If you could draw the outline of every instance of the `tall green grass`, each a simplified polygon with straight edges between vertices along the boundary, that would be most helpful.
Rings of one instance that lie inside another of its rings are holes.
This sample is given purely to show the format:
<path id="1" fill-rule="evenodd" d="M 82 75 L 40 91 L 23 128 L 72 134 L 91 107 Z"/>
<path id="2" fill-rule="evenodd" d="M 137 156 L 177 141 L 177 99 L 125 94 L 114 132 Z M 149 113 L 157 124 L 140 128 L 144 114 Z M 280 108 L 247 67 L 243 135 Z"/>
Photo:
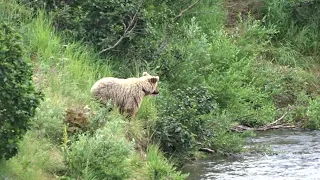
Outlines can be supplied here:
<path id="1" fill-rule="evenodd" d="M 94 82 L 100 78 L 106 76 L 111 76 L 112 74 L 110 66 L 108 64 L 108 60 L 104 60 L 104 64 L 95 63 L 98 59 L 97 55 L 89 47 L 85 47 L 80 44 L 75 42 L 67 43 L 60 38 L 51 27 L 51 20 L 45 17 L 43 12 L 39 11 L 37 17 L 24 27 L 22 31 L 27 32 L 25 47 L 29 53 L 33 53 L 34 59 L 31 59 L 34 63 L 36 70 L 36 77 L 45 73 L 46 75 L 45 79 L 40 79 L 40 81 L 44 81 L 44 86 L 47 86 L 50 93 L 68 98 L 68 104 L 77 103 L 85 104 L 90 102 L 90 89 Z"/>
<path id="2" fill-rule="evenodd" d="M 0 20 L 9 21 L 14 27 L 20 31 L 23 39 L 24 58 L 33 65 L 34 70 L 34 74 L 33 78 L 37 88 L 41 90 L 45 96 L 44 100 L 41 104 L 37 111 L 36 117 L 32 119 L 31 128 L 19 144 L 19 148 L 18 155 L 7 161 L 0 162 L 0 178 L 5 178 L 21 180 L 28 179 L 53 179 L 70 175 L 72 167 L 65 163 L 64 158 L 65 154 L 62 150 L 62 138 L 65 131 L 64 127 L 63 118 L 66 108 L 73 107 L 81 107 L 88 105 L 94 111 L 98 110 L 98 105 L 91 99 L 90 90 L 91 86 L 100 78 L 113 75 L 112 69 L 108 62 L 111 59 L 100 59 L 93 49 L 78 42 L 69 41 L 65 41 L 64 35 L 57 32 L 52 27 L 52 22 L 49 15 L 40 10 L 33 16 L 31 9 L 26 8 L 13 1 L 0 0 Z M 113 136 L 112 132 L 108 135 L 114 137 L 114 144 L 119 137 L 122 143 L 126 143 L 125 137 L 130 139 L 135 138 L 139 140 L 143 139 L 143 128 L 141 124 L 138 120 L 136 123 L 124 123 L 123 125 L 126 131 L 121 131 L 122 135 Z M 140 164 L 135 170 L 135 174 L 143 178 L 145 175 L 143 160 L 133 148 L 127 148 L 128 153 L 132 159 L 132 164 Z M 155 118 L 156 111 L 152 100 L 148 99 L 144 102 L 140 116 L 144 119 Z M 112 173 L 122 173 L 115 165 Z M 82 178 L 89 178 L 90 174 L 86 174 L 84 169 Z M 128 169 L 126 177 L 132 172 L 132 169 Z M 92 151 L 94 147 L 88 146 L 88 151 Z M 121 159 L 123 157 L 113 156 L 111 158 Z M 94 140 L 99 137 L 91 137 Z M 150 118 L 148 114 L 153 114 Z M 73 139 L 68 143 L 73 143 Z M 85 142 L 80 140 L 78 143 Z M 73 147 L 77 147 L 76 143 Z M 77 167 L 81 167 L 80 163 Z M 78 177 L 82 177 L 80 173 Z M 84 139 L 89 138 L 84 136 Z"/>
<path id="3" fill-rule="evenodd" d="M 264 10 L 265 19 L 264 24 L 267 28 L 273 27 L 277 29 L 278 33 L 273 38 L 273 46 L 270 52 L 274 55 L 272 59 L 275 62 L 284 65 L 288 65 L 292 67 L 301 67 L 305 69 L 313 69 L 319 66 L 319 61 L 317 56 L 319 56 L 319 49 L 320 31 L 319 24 L 320 20 L 318 7 L 319 7 L 319 2 L 303 1 L 269 0 L 271 1 L 265 1 Z"/>
<path id="4" fill-rule="evenodd" d="M 181 180 L 186 178 L 187 176 L 183 174 L 177 173 L 173 173 L 175 169 L 173 165 L 173 164 L 167 162 L 167 161 L 160 151 L 159 152 L 159 147 L 156 145 L 152 145 L 148 147 L 147 154 L 147 166 L 146 164 L 147 170 L 148 179 L 168 179 Z"/>
<path id="5" fill-rule="evenodd" d="M 0 164 L 0 179 L 4 178 L 20 180 L 27 179 L 41 180 L 46 179 L 52 179 L 61 172 L 65 171 L 66 167 L 63 161 L 63 157 L 58 147 L 46 139 L 44 138 L 38 138 L 37 135 L 38 135 L 36 131 L 29 131 L 24 137 L 22 141 L 20 142 L 18 155 L 15 156 L 9 160 Z"/>

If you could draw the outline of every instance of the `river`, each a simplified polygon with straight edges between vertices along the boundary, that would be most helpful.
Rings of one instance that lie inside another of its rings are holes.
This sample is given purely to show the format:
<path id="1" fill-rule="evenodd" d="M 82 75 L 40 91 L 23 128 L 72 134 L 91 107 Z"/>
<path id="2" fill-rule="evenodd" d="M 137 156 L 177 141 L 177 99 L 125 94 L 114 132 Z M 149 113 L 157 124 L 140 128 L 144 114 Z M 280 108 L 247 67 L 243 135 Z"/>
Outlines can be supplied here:
<path id="1" fill-rule="evenodd" d="M 206 160 L 196 161 L 191 164 L 185 165 L 182 172 L 187 172 L 190 174 L 188 178 L 190 180 L 204 180 L 208 179 L 223 180 L 300 180 L 304 179 L 311 180 L 320 180 L 320 131 L 296 131 L 280 130 L 278 131 L 269 131 L 257 134 L 257 136 L 248 140 L 248 147 L 251 147 L 255 145 L 264 145 L 272 149 L 274 153 L 256 154 L 246 154 L 229 157 L 215 157 Z"/>

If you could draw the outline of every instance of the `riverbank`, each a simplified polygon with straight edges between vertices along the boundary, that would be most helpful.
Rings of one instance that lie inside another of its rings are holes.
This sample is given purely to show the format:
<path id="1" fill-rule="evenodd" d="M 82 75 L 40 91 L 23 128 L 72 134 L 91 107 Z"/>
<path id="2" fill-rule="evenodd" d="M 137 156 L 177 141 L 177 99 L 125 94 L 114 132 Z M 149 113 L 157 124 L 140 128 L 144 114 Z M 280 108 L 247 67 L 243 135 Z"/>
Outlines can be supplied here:
<path id="1" fill-rule="evenodd" d="M 196 0 L 189 4 L 182 0 L 161 2 L 155 1 L 146 1 L 142 4 L 131 1 L 129 6 L 123 4 L 130 2 L 97 0 L 93 1 L 64 1 L 60 4 L 52 3 L 44 10 L 43 6 L 48 0 L 30 1 L 26 0 L 21 3 L 14 1 L 0 0 L 0 20 L 10 25 L 22 37 L 20 45 L 23 50 L 23 59 L 33 65 L 33 80 L 36 86 L 45 96 L 37 110 L 35 117 L 31 119 L 29 129 L 19 144 L 18 154 L 11 159 L 2 161 L 0 170 L 1 178 L 24 179 L 56 179 L 60 178 L 89 179 L 97 178 L 124 179 L 185 179 L 186 175 L 175 168 L 187 159 L 202 158 L 208 156 L 235 154 L 245 151 L 246 139 L 254 135 L 253 130 L 263 130 L 279 128 L 289 128 L 298 124 L 301 128 L 320 129 L 320 107 L 318 61 L 319 43 L 318 26 L 314 26 L 318 19 L 314 16 L 314 22 L 302 23 L 298 21 L 300 17 L 292 16 L 291 12 L 304 8 L 314 11 L 307 2 L 287 2 L 275 0 L 258 3 L 260 16 L 252 16 L 249 12 L 241 13 L 241 18 L 236 19 L 237 7 L 244 8 L 232 0 L 231 24 L 227 24 L 229 8 L 222 0 Z M 148 97 L 144 99 L 137 118 L 133 121 L 128 121 L 116 111 L 107 111 L 108 107 L 102 107 L 92 101 L 89 91 L 95 81 L 106 76 L 124 78 L 140 76 L 144 70 L 160 76 L 158 97 Z M 199 150 L 211 152 L 209 154 L 200 152 Z"/>
<path id="2" fill-rule="evenodd" d="M 65 35 L 56 31 L 52 26 L 52 17 L 42 10 L 37 11 L 35 16 L 33 10 L 14 1 L 1 0 L 0 5 L 0 20 L 11 26 L 21 37 L 20 45 L 23 51 L 23 59 L 32 65 L 33 71 L 33 80 L 37 89 L 44 93 L 44 99 L 37 109 L 35 117 L 30 120 L 29 129 L 18 144 L 18 154 L 8 160 L 0 159 L 0 179 L 14 179 L 18 180 L 31 179 L 37 180 L 66 178 L 85 179 L 151 179 L 167 177 L 173 179 L 184 179 L 185 175 L 176 170 L 172 162 L 167 161 L 157 144 L 148 143 L 148 147 L 139 148 L 139 145 L 146 144 L 144 130 L 140 120 L 129 122 L 116 111 L 108 113 L 91 99 L 90 89 L 96 80 L 102 77 L 112 75 L 111 65 L 96 61 L 100 58 L 90 47 L 78 42 L 66 40 Z M 147 99 L 143 106 L 149 106 Z M 73 132 L 75 123 L 77 128 Z"/>

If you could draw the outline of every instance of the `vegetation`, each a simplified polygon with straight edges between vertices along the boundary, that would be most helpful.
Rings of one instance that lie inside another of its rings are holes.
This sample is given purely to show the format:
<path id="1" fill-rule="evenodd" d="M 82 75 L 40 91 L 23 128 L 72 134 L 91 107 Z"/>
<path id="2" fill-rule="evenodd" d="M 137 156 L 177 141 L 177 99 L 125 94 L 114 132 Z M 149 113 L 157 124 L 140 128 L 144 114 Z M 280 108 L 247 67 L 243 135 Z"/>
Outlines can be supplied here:
<path id="1" fill-rule="evenodd" d="M 220 154 L 225 154 L 241 152 L 246 139 L 251 133 L 235 133 L 231 129 L 239 124 L 254 128 L 278 124 L 291 125 L 312 129 L 320 129 L 319 113 L 318 68 L 319 17 L 318 13 L 320 4 L 314 0 L 304 1 L 248 0 L 244 2 L 215 0 L 171 1 L 119 1 L 91 0 L 67 1 L 37 0 L 11 1 L 0 0 L 0 20 L 7 23 L 0 31 L 11 26 L 21 37 L 18 50 L 4 55 L 3 59 L 13 60 L 22 59 L 32 64 L 33 80 L 37 89 L 46 95 L 34 114 L 39 101 L 35 99 L 28 118 L 34 116 L 30 121 L 29 129 L 18 144 L 18 154 L 9 159 L 0 161 L 0 178 L 27 179 L 183 179 L 188 175 L 180 173 L 176 166 L 187 158 L 194 156 L 204 156 L 198 152 L 199 148 L 209 148 Z M 95 81 L 105 76 L 130 77 L 140 75 L 144 70 L 160 76 L 159 97 L 145 97 L 136 120 L 130 122 L 118 114 L 117 110 L 109 111 L 109 107 L 102 107 L 93 101 L 89 92 Z M 5 42 L 7 47 L 16 49 L 16 41 L 12 42 L 16 35 L 0 35 L 0 42 Z M 31 84 L 31 72 L 26 65 L 20 66 L 20 70 L 27 72 L 27 82 Z M 16 107 L 24 108 L 25 106 L 15 102 Z M 24 132 L 27 126 L 22 123 Z M 7 139 L 16 137 L 10 134 Z"/>
<path id="2" fill-rule="evenodd" d="M 29 125 L 29 120 L 35 115 L 35 110 L 40 103 L 41 95 L 35 91 L 32 80 L 32 70 L 30 66 L 22 57 L 21 41 L 20 37 L 15 30 L 5 23 L 0 24 L 0 90 L 1 94 L 0 99 L 0 153 L 2 157 L 9 159 L 17 153 L 17 143 L 26 132 Z"/>

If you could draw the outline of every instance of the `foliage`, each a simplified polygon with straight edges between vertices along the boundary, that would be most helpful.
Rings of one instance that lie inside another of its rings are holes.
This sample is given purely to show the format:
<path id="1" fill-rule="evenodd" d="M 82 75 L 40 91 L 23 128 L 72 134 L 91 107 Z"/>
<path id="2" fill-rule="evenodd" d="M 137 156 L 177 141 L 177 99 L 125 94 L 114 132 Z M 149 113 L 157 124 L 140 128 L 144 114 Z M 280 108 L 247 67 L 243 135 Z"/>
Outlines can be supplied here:
<path id="1" fill-rule="evenodd" d="M 258 126 L 271 121 L 274 116 L 274 108 L 268 93 L 261 91 L 260 86 L 256 86 L 254 81 L 259 78 L 259 73 L 255 76 L 251 75 L 256 71 L 252 68 L 256 52 L 252 51 L 251 45 L 246 45 L 252 43 L 258 46 L 263 46 L 269 39 L 270 30 L 259 29 L 259 23 L 247 24 L 243 30 L 247 31 L 260 32 L 238 38 L 237 44 L 233 43 L 233 39 L 223 31 L 213 31 L 209 42 L 209 39 L 198 25 L 195 19 L 192 19 L 190 23 L 185 27 L 186 37 L 186 41 L 182 47 L 189 52 L 178 65 L 174 67 L 171 80 L 177 82 L 172 85 L 172 89 L 183 88 L 187 85 L 202 86 L 207 87 L 211 94 L 213 94 L 221 110 L 228 110 L 232 115 L 232 120 L 251 126 Z M 261 39 L 256 42 L 252 42 L 252 39 Z"/>
<path id="2" fill-rule="evenodd" d="M 230 113 L 226 111 L 222 111 L 222 112 L 214 117 L 215 118 L 214 123 L 214 138 L 208 139 L 208 141 L 206 141 L 204 145 L 213 149 L 219 154 L 229 154 L 241 152 L 244 144 L 245 144 L 245 138 L 253 135 L 253 133 L 249 131 L 240 134 L 231 132 L 230 131 L 231 127 L 235 124 L 232 121 L 232 117 Z"/>
<path id="3" fill-rule="evenodd" d="M 310 100 L 308 108 L 306 113 L 309 119 L 307 122 L 306 127 L 310 129 L 320 129 L 320 100 L 319 98 L 315 98 L 317 99 Z"/>
<path id="4" fill-rule="evenodd" d="M 264 15 L 266 15 L 265 24 L 268 27 L 276 27 L 279 32 L 275 38 L 273 39 L 275 43 L 280 45 L 280 47 L 284 45 L 287 47 L 291 47 L 293 52 L 296 51 L 302 54 L 302 55 L 311 56 L 319 55 L 319 27 L 320 19 L 319 12 L 320 14 L 319 8 L 320 4 L 319 1 L 313 0 L 307 1 L 301 0 L 295 1 L 275 0 L 270 1 L 266 1 L 264 9 Z M 305 61 L 305 57 L 301 60 L 296 56 L 297 61 L 302 61 L 301 65 Z M 310 68 L 312 64 L 308 63 L 306 66 Z"/>
<path id="5" fill-rule="evenodd" d="M 147 34 L 147 21 L 144 15 L 144 7 L 148 7 L 146 2 L 140 0 L 126 1 L 119 0 L 113 1 L 96 0 L 64 1 L 41 0 L 39 1 L 26 1 L 25 3 L 32 7 L 36 7 L 36 9 L 40 7 L 45 6 L 49 12 L 53 13 L 53 24 L 56 29 L 66 32 L 73 37 L 79 40 L 82 40 L 94 46 L 98 51 L 102 51 L 108 54 L 120 55 L 116 51 L 121 51 L 124 56 L 132 46 L 141 38 Z M 110 49 L 110 51 L 105 51 L 105 49 Z"/>
<path id="6" fill-rule="evenodd" d="M 60 144 L 63 132 L 63 109 L 58 107 L 53 106 L 50 104 L 54 103 L 50 99 L 46 98 L 42 103 L 37 110 L 37 114 L 31 121 L 31 123 L 32 129 L 37 131 L 38 133 L 38 137 L 41 137 L 48 140 L 51 140 L 52 143 Z"/>
<path id="7" fill-rule="evenodd" d="M 14 1 L 10 1 L 10 3 L 8 2 L 1 2 L 0 5 L 0 20 L 9 24 L 19 26 L 21 23 L 31 19 L 32 15 L 31 10 L 30 12 L 29 8 L 22 6 Z"/>
<path id="8" fill-rule="evenodd" d="M 186 157 L 174 155 L 194 154 L 198 147 L 208 147 L 221 154 L 235 153 L 241 151 L 246 138 L 250 133 L 239 134 L 230 132 L 230 128 L 239 123 L 253 127 L 264 125 L 274 121 L 285 113 L 282 123 L 294 123 L 303 122 L 306 128 L 319 129 L 317 114 L 318 80 L 311 73 L 297 67 L 317 65 L 319 34 L 318 27 L 318 3 L 314 0 L 302 1 L 264 1 L 264 18 L 257 20 L 250 13 L 233 28 L 226 28 L 224 24 L 228 14 L 223 0 L 203 0 L 187 11 L 176 21 L 174 17 L 196 1 L 174 0 L 127 1 L 79 0 L 58 1 L 54 0 L 19 0 L 28 6 L 22 6 L 12 1 L 0 0 L 0 19 L 18 27 L 23 39 L 22 46 L 25 51 L 22 56 L 33 63 L 34 79 L 37 86 L 46 96 L 30 126 L 30 130 L 19 146 L 20 150 L 18 155 L 5 163 L 4 169 L 0 169 L 1 176 L 16 179 L 44 179 L 65 174 L 63 178 L 102 179 L 106 176 L 114 178 L 184 179 L 185 175 L 180 174 L 165 157 Z M 109 112 L 109 107 L 100 108 L 92 101 L 89 90 L 94 82 L 103 76 L 131 77 L 145 70 L 160 75 L 160 96 L 144 98 L 137 121 L 125 122 L 114 111 Z M 62 116 L 65 108 L 74 107 L 82 107 L 87 105 L 93 110 L 89 132 L 68 138 L 66 131 L 63 136 L 66 162 L 61 160 L 59 148 L 63 131 Z M 123 21 L 127 27 L 136 14 L 135 28 L 124 37 Z M 102 54 L 94 53 L 106 48 L 112 48 Z M 73 40 L 83 40 L 87 46 Z M 159 146 L 149 145 L 159 141 Z M 113 47 L 119 39 L 122 42 Z M 46 7 L 46 13 L 40 8 Z M 164 150 L 164 157 L 160 151 Z"/>
<path id="9" fill-rule="evenodd" d="M 155 140 L 160 142 L 161 147 L 163 151 L 167 152 L 172 153 L 182 154 L 191 150 L 196 146 L 197 142 L 202 142 L 209 138 L 213 136 L 212 130 L 208 123 L 209 119 L 206 115 L 213 113 L 215 111 L 217 111 L 218 107 L 213 96 L 205 89 L 200 87 L 198 88 L 195 87 L 191 88 L 190 87 L 184 90 L 178 89 L 172 92 L 176 96 L 160 100 L 159 105 L 160 115 L 155 124 L 154 130 L 155 132 L 154 136 Z"/>
<path id="10" fill-rule="evenodd" d="M 147 150 L 146 159 L 147 157 L 147 171 L 148 179 L 162 180 L 171 179 L 178 180 L 182 180 L 186 178 L 188 174 L 183 174 L 179 171 L 177 171 L 173 164 L 169 163 L 161 153 L 157 145 L 150 145 Z"/>
<path id="11" fill-rule="evenodd" d="M 11 178 L 19 180 L 28 179 L 32 179 L 39 180 L 48 178 L 54 175 L 60 175 L 64 173 L 67 169 L 64 163 L 62 154 L 59 147 L 52 143 L 46 139 L 38 136 L 36 131 L 28 131 L 24 136 L 22 140 L 18 144 L 18 154 L 7 161 L 1 166 L 0 164 L 0 178 Z"/>
<path id="12" fill-rule="evenodd" d="M 0 117 L 1 121 L 0 126 L 0 152 L 4 158 L 9 158 L 17 153 L 17 143 L 19 140 L 25 133 L 29 125 L 29 121 L 35 114 L 35 110 L 38 106 L 40 102 L 41 96 L 38 92 L 35 91 L 32 80 L 32 70 L 29 64 L 24 60 L 22 56 L 21 41 L 20 37 L 15 30 L 3 22 L 0 26 L 0 90 L 1 94 L 0 99 Z"/>
<path id="13" fill-rule="evenodd" d="M 103 179 L 124 179 L 129 177 L 132 173 L 132 169 L 130 163 L 130 158 L 133 153 L 133 144 L 127 142 L 124 136 L 123 129 L 123 122 L 118 120 L 114 120 L 107 123 L 105 127 L 99 129 L 91 136 L 88 134 L 80 134 L 77 141 L 73 142 L 70 147 L 66 148 L 66 158 L 67 164 L 70 169 L 70 175 L 75 178 L 79 178 L 90 179 L 94 178 Z"/>
<path id="14" fill-rule="evenodd" d="M 266 61 L 262 61 L 254 65 L 255 70 L 253 76 L 259 76 L 260 78 L 254 81 L 255 85 L 262 88 L 261 90 L 265 91 L 271 97 L 274 104 L 277 109 L 287 107 L 292 105 L 299 104 L 301 93 L 309 97 L 311 89 L 316 88 L 312 86 L 317 82 L 314 76 L 306 72 L 299 68 L 292 68 L 288 66 L 278 66 Z"/>
<path id="15" fill-rule="evenodd" d="M 132 1 L 113 1 L 95 0 L 65 1 L 39 0 L 37 1 L 27 0 L 22 1 L 35 9 L 45 6 L 48 12 L 52 13 L 54 17 L 52 24 L 58 29 L 62 30 L 78 40 L 82 40 L 94 46 L 96 50 L 103 51 L 103 57 L 113 55 L 113 63 L 116 64 L 118 69 L 124 69 L 121 71 L 132 73 L 132 68 L 148 68 L 157 66 L 168 69 L 162 66 L 171 66 L 171 64 L 165 63 L 165 61 L 172 62 L 180 53 L 176 48 L 172 49 L 170 43 L 175 40 L 170 34 L 178 35 L 183 32 L 180 29 L 180 24 L 175 22 L 174 17 L 194 2 L 190 1 L 187 2 L 182 0 L 176 1 L 161 1 L 157 0 L 147 1 L 136 0 Z M 223 24 L 223 11 L 216 4 L 221 3 L 221 0 L 212 1 L 206 0 L 182 14 L 188 18 L 195 13 L 204 20 L 206 13 L 220 12 L 219 16 L 215 16 L 215 20 L 202 24 L 207 30 L 216 29 Z M 202 8 L 207 8 L 204 14 L 200 13 Z"/>
<path id="16" fill-rule="evenodd" d="M 120 50 L 125 51 L 132 42 L 138 37 L 144 34 L 145 28 L 144 22 L 141 10 L 141 3 L 139 0 L 127 2 L 120 1 L 84 0 L 82 1 L 69 3 L 60 9 L 56 9 L 54 23 L 56 28 L 62 30 L 66 30 L 78 39 L 82 39 L 95 45 L 100 50 L 111 47 L 117 43 L 122 38 L 123 38 L 122 42 L 113 50 Z"/>

